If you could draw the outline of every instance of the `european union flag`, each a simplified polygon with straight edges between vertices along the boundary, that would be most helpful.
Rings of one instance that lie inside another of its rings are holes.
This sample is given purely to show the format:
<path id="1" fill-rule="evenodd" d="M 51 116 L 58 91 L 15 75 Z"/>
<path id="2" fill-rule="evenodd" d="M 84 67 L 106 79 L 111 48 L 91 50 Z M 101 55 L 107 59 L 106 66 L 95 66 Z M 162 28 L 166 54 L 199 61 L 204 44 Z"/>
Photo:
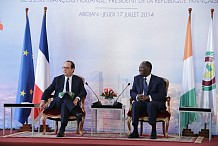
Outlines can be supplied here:
<path id="1" fill-rule="evenodd" d="M 34 84 L 35 80 L 34 73 L 33 59 L 32 48 L 31 38 L 29 22 L 28 14 L 27 13 L 28 9 L 26 9 L 26 26 L 24 35 L 24 39 L 22 53 L 20 69 L 19 78 L 18 89 L 16 99 L 16 103 L 28 102 L 32 103 Z M 26 108 L 16 108 L 15 111 L 15 119 L 19 121 L 20 123 L 24 124 L 27 120 L 30 114 L 31 110 L 32 109 Z"/>

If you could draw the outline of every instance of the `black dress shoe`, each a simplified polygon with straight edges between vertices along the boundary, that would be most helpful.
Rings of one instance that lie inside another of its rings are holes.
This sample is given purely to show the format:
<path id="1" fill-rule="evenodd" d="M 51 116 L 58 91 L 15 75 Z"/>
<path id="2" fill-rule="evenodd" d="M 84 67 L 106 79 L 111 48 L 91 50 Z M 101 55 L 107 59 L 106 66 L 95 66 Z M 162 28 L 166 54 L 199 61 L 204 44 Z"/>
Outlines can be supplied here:
<path id="1" fill-rule="evenodd" d="M 127 137 L 130 138 L 139 138 L 139 134 L 134 132 L 133 132 Z"/>
<path id="2" fill-rule="evenodd" d="M 57 135 L 57 137 L 64 137 L 64 132 L 59 132 Z"/>
<path id="3" fill-rule="evenodd" d="M 157 139 L 157 134 L 156 133 L 152 133 L 150 137 L 150 139 Z"/>
<path id="4" fill-rule="evenodd" d="M 156 124 L 154 124 L 153 123 L 152 128 L 150 139 L 157 139 L 157 133 L 156 128 Z"/>
<path id="5" fill-rule="evenodd" d="M 58 131 L 57 137 L 64 137 L 64 135 L 66 124 L 61 124 L 61 126 L 59 132 Z"/>

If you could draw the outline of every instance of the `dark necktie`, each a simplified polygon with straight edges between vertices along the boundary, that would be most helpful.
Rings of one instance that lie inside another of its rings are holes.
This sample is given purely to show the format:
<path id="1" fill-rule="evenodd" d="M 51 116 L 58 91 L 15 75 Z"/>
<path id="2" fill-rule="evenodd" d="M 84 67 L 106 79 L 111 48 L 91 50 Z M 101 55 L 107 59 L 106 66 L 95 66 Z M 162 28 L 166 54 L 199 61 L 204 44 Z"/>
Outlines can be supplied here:
<path id="1" fill-rule="evenodd" d="M 67 78 L 66 87 L 66 92 L 69 92 L 69 78 Z"/>
<path id="2" fill-rule="evenodd" d="M 146 77 L 144 77 L 143 86 L 144 86 L 143 91 L 144 89 L 144 96 L 147 96 L 148 88 L 146 80 Z"/>

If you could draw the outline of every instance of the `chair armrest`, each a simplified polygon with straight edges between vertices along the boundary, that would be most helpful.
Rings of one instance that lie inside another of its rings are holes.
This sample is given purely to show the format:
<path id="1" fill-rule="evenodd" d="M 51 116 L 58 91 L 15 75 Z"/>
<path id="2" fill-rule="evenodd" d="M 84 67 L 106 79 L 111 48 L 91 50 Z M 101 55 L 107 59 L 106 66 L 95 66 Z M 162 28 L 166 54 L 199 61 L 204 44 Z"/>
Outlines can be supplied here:
<path id="1" fill-rule="evenodd" d="M 166 105 L 167 109 L 166 109 L 170 114 L 170 103 L 171 97 L 167 96 L 169 97 L 166 97 Z"/>
<path id="2" fill-rule="evenodd" d="M 50 99 L 49 97 L 47 101 L 45 101 L 45 107 L 48 107 L 49 105 L 53 100 L 52 96 Z"/>
<path id="3" fill-rule="evenodd" d="M 129 102 L 130 102 L 129 112 L 130 110 L 131 112 L 132 106 L 133 99 L 131 97 Z"/>
<path id="4" fill-rule="evenodd" d="M 81 107 L 83 112 L 85 113 L 85 97 L 83 97 L 81 101 Z"/>

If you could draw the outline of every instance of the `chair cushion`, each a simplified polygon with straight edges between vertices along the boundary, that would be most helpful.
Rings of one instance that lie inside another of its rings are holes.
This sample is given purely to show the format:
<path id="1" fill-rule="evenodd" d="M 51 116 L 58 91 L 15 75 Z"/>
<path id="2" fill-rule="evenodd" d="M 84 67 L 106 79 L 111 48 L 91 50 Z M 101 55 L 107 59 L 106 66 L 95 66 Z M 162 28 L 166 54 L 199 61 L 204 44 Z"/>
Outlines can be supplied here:
<path id="1" fill-rule="evenodd" d="M 170 118 L 171 116 L 169 112 L 165 110 L 163 112 L 162 110 L 159 114 L 158 112 L 157 118 L 168 118 L 166 117 Z M 143 117 L 148 117 L 148 116 L 147 112 L 142 114 L 141 113 L 140 118 Z M 129 110 L 127 114 L 129 117 L 132 117 L 132 110 Z"/>
<path id="2" fill-rule="evenodd" d="M 45 109 L 43 112 L 43 114 L 47 115 L 56 116 L 60 115 L 61 113 L 60 109 L 56 109 L 52 108 L 53 109 Z M 84 117 L 85 114 L 82 110 L 81 108 L 75 108 L 78 110 L 76 111 L 83 114 Z M 71 116 L 73 116 L 72 114 Z"/>

